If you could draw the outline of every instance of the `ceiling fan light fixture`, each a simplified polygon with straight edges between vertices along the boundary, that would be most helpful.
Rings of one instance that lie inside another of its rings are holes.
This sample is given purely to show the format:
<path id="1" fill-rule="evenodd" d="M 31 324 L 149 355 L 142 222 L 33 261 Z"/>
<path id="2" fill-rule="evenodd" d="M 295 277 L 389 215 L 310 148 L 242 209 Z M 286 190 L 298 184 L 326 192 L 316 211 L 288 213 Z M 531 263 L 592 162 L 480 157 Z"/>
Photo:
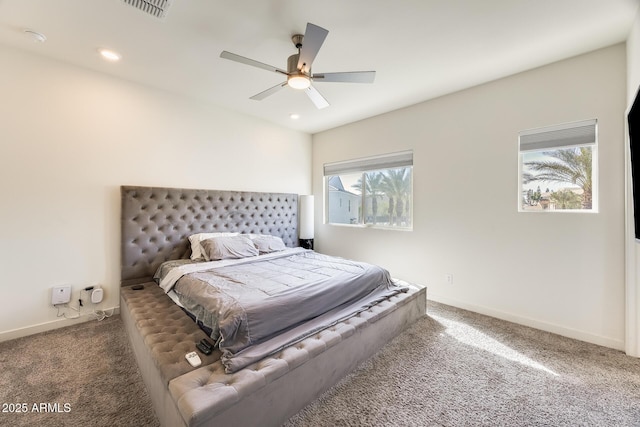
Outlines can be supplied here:
<path id="1" fill-rule="evenodd" d="M 311 83 L 310 79 L 306 76 L 302 74 L 296 74 L 288 76 L 287 83 L 291 88 L 301 90 L 306 89 L 310 87 Z"/>

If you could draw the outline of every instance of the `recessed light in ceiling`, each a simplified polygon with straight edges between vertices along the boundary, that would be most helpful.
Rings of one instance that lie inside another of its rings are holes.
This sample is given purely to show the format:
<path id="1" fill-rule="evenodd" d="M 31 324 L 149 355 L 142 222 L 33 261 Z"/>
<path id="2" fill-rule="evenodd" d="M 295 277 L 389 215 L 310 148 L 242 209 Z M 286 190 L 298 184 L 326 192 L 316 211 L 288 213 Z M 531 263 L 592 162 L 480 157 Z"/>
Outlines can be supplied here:
<path id="1" fill-rule="evenodd" d="M 43 34 L 29 29 L 25 29 L 24 32 L 32 41 L 36 42 L 41 43 L 46 41 L 46 36 Z"/>
<path id="2" fill-rule="evenodd" d="M 118 53 L 114 51 L 107 49 L 102 49 L 102 48 L 98 50 L 103 59 L 113 62 L 119 61 L 121 59 L 121 55 Z"/>

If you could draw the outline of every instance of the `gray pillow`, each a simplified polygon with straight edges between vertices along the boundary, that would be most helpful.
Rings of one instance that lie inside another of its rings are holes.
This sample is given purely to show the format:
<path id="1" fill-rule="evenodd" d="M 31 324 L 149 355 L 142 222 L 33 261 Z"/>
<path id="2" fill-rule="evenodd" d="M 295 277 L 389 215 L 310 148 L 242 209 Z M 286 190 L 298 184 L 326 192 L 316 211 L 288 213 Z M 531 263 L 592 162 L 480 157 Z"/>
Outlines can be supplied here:
<path id="1" fill-rule="evenodd" d="M 258 235 L 252 240 L 258 251 L 262 254 L 285 250 L 286 247 L 283 241 L 280 237 L 268 235 Z"/>
<path id="2" fill-rule="evenodd" d="M 239 235 L 237 236 L 226 236 L 214 237 L 201 241 L 201 245 L 204 251 L 204 255 L 206 260 L 210 261 L 226 259 L 233 259 L 257 256 L 259 252 L 250 239 L 244 236 Z"/>

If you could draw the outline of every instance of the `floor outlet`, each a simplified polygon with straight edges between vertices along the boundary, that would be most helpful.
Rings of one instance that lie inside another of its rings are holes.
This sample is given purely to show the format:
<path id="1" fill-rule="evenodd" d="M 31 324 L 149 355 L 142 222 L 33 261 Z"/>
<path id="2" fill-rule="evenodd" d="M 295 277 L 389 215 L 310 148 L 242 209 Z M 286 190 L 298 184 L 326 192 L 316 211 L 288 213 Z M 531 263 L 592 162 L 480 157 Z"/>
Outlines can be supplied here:
<path id="1" fill-rule="evenodd" d="M 71 297 L 71 286 L 62 286 L 60 287 L 53 287 L 52 292 L 51 304 L 53 305 L 64 304 L 69 302 Z"/>

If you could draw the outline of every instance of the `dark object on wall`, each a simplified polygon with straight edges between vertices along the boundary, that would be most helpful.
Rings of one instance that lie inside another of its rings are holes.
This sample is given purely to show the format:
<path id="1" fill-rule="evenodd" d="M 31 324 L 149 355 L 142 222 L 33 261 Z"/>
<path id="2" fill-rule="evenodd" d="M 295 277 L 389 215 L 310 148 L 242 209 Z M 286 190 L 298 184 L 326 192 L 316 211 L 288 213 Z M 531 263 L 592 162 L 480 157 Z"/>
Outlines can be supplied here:
<path id="1" fill-rule="evenodd" d="M 639 90 L 628 114 L 628 126 L 630 149 L 632 181 L 634 216 L 635 234 L 635 239 L 640 239 L 640 90 Z"/>

